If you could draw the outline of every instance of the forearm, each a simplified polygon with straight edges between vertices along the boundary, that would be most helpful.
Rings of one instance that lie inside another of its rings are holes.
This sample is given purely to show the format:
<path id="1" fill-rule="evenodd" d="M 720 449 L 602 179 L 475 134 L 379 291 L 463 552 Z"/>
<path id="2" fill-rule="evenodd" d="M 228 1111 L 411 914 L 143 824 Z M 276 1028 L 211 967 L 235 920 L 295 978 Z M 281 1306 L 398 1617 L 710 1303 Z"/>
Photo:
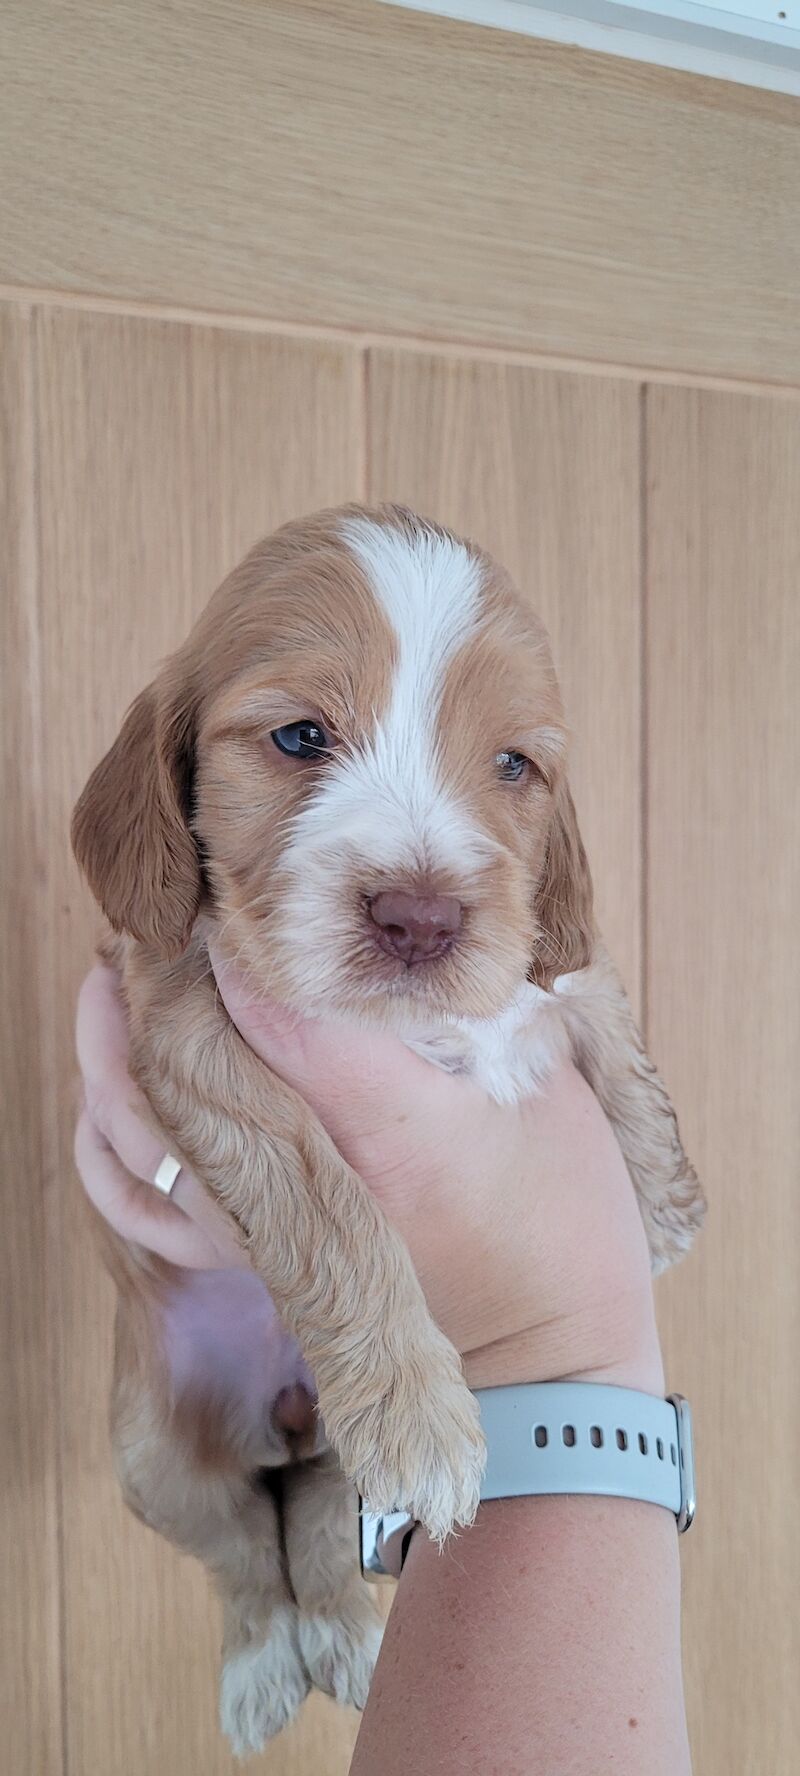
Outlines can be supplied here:
<path id="1" fill-rule="evenodd" d="M 680 1667 L 680 1592 L 677 1531 L 673 1517 L 661 1508 L 627 1501 L 597 1498 L 525 1498 L 482 1505 L 474 1527 L 449 1543 L 442 1554 L 419 1532 L 415 1535 L 396 1595 L 351 1768 L 351 1776 L 455 1776 L 491 1769 L 493 1776 L 624 1776 L 685 1776 L 690 1769 Z"/>

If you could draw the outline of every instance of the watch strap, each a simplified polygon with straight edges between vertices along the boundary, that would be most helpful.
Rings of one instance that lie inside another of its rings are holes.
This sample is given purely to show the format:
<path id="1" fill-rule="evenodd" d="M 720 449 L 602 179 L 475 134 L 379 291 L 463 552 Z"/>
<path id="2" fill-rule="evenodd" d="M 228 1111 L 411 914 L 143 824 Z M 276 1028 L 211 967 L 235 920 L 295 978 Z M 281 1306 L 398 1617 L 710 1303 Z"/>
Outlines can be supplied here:
<path id="1" fill-rule="evenodd" d="M 681 1415 L 675 1400 L 603 1384 L 557 1382 L 476 1390 L 488 1453 L 481 1493 L 482 1500 L 525 1495 L 560 1494 L 618 1496 L 667 1507 L 680 1521 L 684 1505 L 693 1512 L 693 1484 L 691 1440 L 687 1406 L 681 1401 Z"/>
<path id="2" fill-rule="evenodd" d="M 475 1391 L 487 1444 L 487 1461 L 480 1495 L 482 1501 L 518 1496 L 585 1495 L 622 1497 L 662 1506 L 674 1513 L 680 1532 L 690 1527 L 696 1507 L 691 1416 L 688 1404 L 678 1393 L 665 1398 L 605 1384 L 553 1382 L 480 1389 Z M 398 1577 L 415 1525 L 408 1511 L 376 1516 L 362 1500 L 360 1516 L 361 1567 L 366 1578 Z"/>

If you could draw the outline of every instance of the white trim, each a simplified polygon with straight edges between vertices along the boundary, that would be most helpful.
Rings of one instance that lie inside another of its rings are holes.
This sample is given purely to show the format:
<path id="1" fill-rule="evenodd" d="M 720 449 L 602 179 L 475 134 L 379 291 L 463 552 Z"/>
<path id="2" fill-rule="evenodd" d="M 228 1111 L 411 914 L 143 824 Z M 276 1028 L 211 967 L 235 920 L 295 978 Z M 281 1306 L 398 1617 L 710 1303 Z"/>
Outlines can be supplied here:
<path id="1" fill-rule="evenodd" d="M 625 5 L 616 0 L 552 0 L 548 8 L 539 7 L 526 0 L 385 0 L 381 2 L 609 54 L 800 97 L 800 35 L 797 0 L 778 0 L 773 10 L 770 0 L 728 0 L 729 11 L 713 5 L 694 4 L 694 0 L 637 0 L 637 5 Z M 789 15 L 784 22 L 778 16 L 782 9 Z M 749 9 L 761 16 L 749 16 Z"/>

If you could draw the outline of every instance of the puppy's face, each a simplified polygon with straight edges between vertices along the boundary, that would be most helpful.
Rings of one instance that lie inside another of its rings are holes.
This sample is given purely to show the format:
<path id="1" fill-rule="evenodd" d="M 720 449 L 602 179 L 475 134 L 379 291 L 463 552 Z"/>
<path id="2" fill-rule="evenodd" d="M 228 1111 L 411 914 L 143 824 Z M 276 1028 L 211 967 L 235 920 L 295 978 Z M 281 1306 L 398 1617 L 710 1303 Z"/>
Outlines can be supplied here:
<path id="1" fill-rule="evenodd" d="M 128 821 L 128 846 L 139 827 L 139 875 L 144 830 L 154 817 L 161 822 L 160 893 L 180 910 L 154 932 L 138 908 L 116 906 L 97 878 L 98 822 L 113 800 L 93 778 L 75 816 L 76 849 L 114 923 L 169 948 L 186 938 L 204 887 L 229 953 L 240 957 L 256 986 L 305 1010 L 365 1014 L 402 1028 L 438 1015 L 483 1016 L 500 1010 L 538 959 L 541 979 L 588 961 L 591 888 L 564 779 L 566 733 L 546 636 L 500 569 L 477 549 L 393 507 L 374 514 L 352 509 L 288 527 L 252 553 L 220 590 L 149 700 L 149 745 L 158 768 L 146 809 Z M 163 843 L 164 805 L 173 831 Z M 123 770 L 131 780 L 130 742 Z M 113 878 L 125 879 L 119 856 Z"/>

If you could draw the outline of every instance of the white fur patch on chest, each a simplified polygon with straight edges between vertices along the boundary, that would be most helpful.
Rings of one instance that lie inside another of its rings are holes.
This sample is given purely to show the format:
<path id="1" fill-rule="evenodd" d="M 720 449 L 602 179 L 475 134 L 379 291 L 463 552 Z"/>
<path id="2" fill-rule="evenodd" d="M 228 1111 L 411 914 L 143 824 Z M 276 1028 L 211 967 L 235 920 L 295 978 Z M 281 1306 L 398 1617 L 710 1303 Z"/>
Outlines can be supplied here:
<path id="1" fill-rule="evenodd" d="M 422 1057 L 449 1072 L 464 1074 L 475 1079 L 492 1098 L 501 1103 L 517 1102 L 541 1088 L 559 1060 L 569 1054 L 569 1036 L 558 997 L 526 981 L 503 1012 L 493 1019 L 452 1021 L 436 1029 L 405 1037 L 406 1044 Z"/>

